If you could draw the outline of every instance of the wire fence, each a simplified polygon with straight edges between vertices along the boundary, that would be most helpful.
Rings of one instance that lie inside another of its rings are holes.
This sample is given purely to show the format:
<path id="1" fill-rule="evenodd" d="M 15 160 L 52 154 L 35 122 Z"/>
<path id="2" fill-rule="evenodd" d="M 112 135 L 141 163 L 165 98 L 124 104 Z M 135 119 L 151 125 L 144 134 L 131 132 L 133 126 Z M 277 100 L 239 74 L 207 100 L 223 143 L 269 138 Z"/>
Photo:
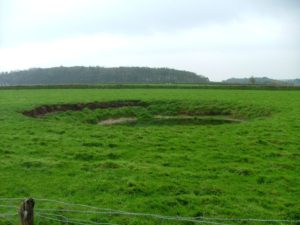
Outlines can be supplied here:
<path id="1" fill-rule="evenodd" d="M 258 218 L 232 218 L 210 217 L 199 216 L 197 217 L 170 216 L 157 214 L 134 212 L 130 212 L 106 208 L 101 208 L 83 204 L 71 203 L 49 199 L 35 199 L 36 204 L 35 211 L 35 225 L 57 224 L 64 225 L 118 225 L 130 223 L 130 220 L 136 220 L 135 224 L 201 224 L 223 225 L 240 224 L 276 224 L 280 225 L 287 224 L 300 224 L 300 220 L 275 219 L 265 218 L 264 219 Z M 18 224 L 18 212 L 19 204 L 26 198 L 0 198 L 0 225 L 5 224 L 5 225 Z M 144 220 L 146 222 L 140 222 Z M 115 222 L 109 222 L 111 221 L 117 221 Z"/>

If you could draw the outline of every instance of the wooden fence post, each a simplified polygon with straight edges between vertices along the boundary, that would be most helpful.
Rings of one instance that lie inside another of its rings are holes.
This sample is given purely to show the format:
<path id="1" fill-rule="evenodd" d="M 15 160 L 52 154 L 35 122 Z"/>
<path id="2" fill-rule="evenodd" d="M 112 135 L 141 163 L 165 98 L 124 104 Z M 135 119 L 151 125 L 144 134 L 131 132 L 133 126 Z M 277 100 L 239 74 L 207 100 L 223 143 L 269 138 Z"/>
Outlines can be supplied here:
<path id="1" fill-rule="evenodd" d="M 19 210 L 20 222 L 21 225 L 34 225 L 34 205 L 35 203 L 34 199 L 30 198 L 26 199 L 22 202 L 22 203 Z"/>

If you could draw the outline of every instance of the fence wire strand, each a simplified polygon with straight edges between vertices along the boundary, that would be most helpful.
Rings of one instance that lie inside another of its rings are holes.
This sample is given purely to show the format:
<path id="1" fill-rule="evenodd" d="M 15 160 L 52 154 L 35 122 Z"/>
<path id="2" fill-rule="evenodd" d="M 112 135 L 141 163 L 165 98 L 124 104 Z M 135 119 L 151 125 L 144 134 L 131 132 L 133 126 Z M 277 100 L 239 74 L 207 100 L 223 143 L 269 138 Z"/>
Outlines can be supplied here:
<path id="1" fill-rule="evenodd" d="M 59 214 L 56 213 L 69 213 L 75 215 L 85 215 L 90 214 L 112 216 L 117 215 L 121 216 L 138 217 L 142 217 L 173 221 L 182 222 L 188 222 L 205 224 L 220 225 L 230 225 L 222 222 L 245 222 L 276 223 L 300 223 L 300 220 L 274 219 L 245 218 L 231 218 L 209 217 L 192 217 L 170 216 L 155 214 L 148 213 L 128 212 L 120 210 L 116 210 L 108 208 L 100 208 L 98 207 L 75 203 L 70 203 L 62 201 L 42 198 L 40 199 L 35 199 L 36 202 L 53 203 L 62 205 L 72 207 L 79 207 L 84 208 L 90 210 L 66 209 L 40 208 L 36 208 L 37 216 L 45 219 L 60 222 L 64 222 L 67 224 L 92 225 L 116 225 L 118 224 L 97 222 L 86 220 L 78 219 Z M 21 201 L 27 198 L 0 198 L 0 203 L 6 202 L 10 202 Z M 4 218 L 8 219 L 17 215 L 17 213 L 0 213 L 0 218 Z M 16 209 L 19 207 L 9 204 L 0 204 L 0 208 L 7 209 Z"/>
<path id="2" fill-rule="evenodd" d="M 77 222 L 88 222 L 89 224 L 102 225 L 117 225 L 119 224 L 107 223 L 97 222 L 85 220 L 80 219 L 76 219 L 60 215 L 61 214 L 45 213 L 39 213 L 40 217 L 41 215 L 44 216 L 49 216 L 53 218 L 58 217 L 62 218 L 62 221 L 67 221 L 71 223 L 74 221 Z"/>

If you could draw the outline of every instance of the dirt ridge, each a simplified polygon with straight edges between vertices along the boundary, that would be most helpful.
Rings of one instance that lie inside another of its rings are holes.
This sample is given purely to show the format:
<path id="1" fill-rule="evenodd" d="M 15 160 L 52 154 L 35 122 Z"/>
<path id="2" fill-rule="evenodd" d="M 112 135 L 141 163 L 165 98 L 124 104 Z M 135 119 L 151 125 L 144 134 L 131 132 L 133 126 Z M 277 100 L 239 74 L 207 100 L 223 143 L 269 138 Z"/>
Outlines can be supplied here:
<path id="1" fill-rule="evenodd" d="M 101 102 L 79 103 L 70 104 L 72 103 L 61 104 L 47 105 L 40 106 L 30 110 L 23 111 L 22 113 L 23 115 L 36 118 L 45 116 L 46 115 L 52 113 L 70 111 L 80 111 L 86 108 L 90 109 L 91 110 L 99 109 L 112 108 L 131 107 L 138 106 L 144 107 L 148 105 L 148 104 L 142 101 L 138 100 L 121 100 L 117 101 Z"/>

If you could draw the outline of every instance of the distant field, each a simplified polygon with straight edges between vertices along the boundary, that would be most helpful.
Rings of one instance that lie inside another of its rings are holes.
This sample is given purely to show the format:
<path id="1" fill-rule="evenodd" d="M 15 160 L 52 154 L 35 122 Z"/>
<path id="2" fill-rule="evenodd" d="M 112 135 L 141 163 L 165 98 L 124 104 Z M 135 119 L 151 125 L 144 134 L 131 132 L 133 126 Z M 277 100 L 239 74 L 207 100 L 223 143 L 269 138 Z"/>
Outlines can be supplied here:
<path id="1" fill-rule="evenodd" d="M 70 88 L 36 89 L 4 89 L 0 90 L 0 205 L 18 205 L 15 201 L 11 202 L 3 201 L 1 197 L 14 198 L 32 197 L 42 199 L 51 199 L 125 211 L 189 217 L 230 218 L 255 218 L 289 220 L 300 220 L 300 90 L 283 90 L 191 89 L 186 88 L 166 89 L 162 88 L 148 89 L 144 87 L 115 89 L 74 89 Z M 195 224 L 192 222 L 176 222 L 159 219 L 125 215 L 76 215 L 64 212 L 64 215 L 93 221 L 120 224 Z M 45 115 L 33 117 L 23 115 L 22 113 L 45 105 L 56 105 L 62 112 L 48 111 L 44 107 Z M 37 201 L 36 208 L 42 207 L 56 210 L 56 214 L 67 207 L 56 203 L 44 203 Z M 131 118 L 130 123 L 103 125 L 101 121 L 120 118 Z M 105 107 L 93 109 L 86 103 L 115 104 L 122 101 L 122 107 Z M 60 104 L 76 104 L 75 110 L 62 111 Z M 218 221 L 227 224 L 266 224 L 257 222 Z M 60 224 L 40 217 L 40 224 Z M 136 105 L 126 106 L 128 100 L 142 102 Z M 11 224 L 8 219 L 0 219 L 0 224 Z M 5 207 L 0 208 L 0 214 L 8 211 Z M 10 220 L 16 222 L 16 217 Z M 15 212 L 13 208 L 8 212 Z"/>

